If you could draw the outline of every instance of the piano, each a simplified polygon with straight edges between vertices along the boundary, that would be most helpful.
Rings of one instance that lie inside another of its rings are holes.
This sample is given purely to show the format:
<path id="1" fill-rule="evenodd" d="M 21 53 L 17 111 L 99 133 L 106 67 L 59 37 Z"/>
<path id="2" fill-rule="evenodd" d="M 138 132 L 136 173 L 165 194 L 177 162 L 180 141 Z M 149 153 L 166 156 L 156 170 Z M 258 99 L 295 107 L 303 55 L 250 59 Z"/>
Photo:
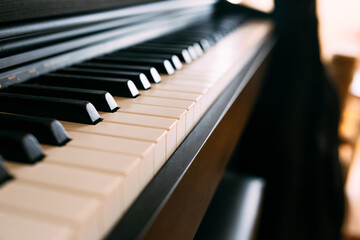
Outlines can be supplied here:
<path id="1" fill-rule="evenodd" d="M 0 166 L 0 239 L 175 239 L 190 239 L 194 236 L 203 216 L 250 115 L 266 71 L 267 62 L 275 42 L 272 32 L 272 23 L 265 19 L 254 19 L 238 12 L 225 14 L 221 9 L 221 4 L 213 0 L 189 1 L 110 1 L 75 1 L 50 2 L 47 7 L 36 2 L 3 1 L 0 21 L 4 23 L 0 28 L 0 153 L 3 157 Z M 77 8 L 69 7 L 71 2 Z"/>

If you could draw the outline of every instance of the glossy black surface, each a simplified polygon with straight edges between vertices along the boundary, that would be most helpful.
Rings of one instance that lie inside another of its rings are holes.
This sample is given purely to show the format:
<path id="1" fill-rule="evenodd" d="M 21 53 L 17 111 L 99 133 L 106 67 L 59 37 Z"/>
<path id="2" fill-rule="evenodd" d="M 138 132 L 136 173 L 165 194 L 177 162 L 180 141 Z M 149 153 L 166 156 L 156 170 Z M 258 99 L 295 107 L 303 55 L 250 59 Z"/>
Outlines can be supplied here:
<path id="1" fill-rule="evenodd" d="M 58 98 L 38 96 L 16 94 L 0 92 L 0 111 L 5 112 L 35 116 L 48 117 L 55 118 L 61 120 L 83 123 L 90 124 L 95 124 L 101 120 L 96 110 L 90 102 L 83 100 L 77 100 Z"/>
<path id="2" fill-rule="evenodd" d="M 102 63 L 90 62 L 84 62 L 86 63 L 77 64 L 73 66 L 77 68 L 92 69 L 100 69 L 113 70 L 122 71 L 139 72 L 144 73 L 150 82 L 154 83 L 158 83 L 162 80 L 158 72 L 154 67 L 146 66 L 137 66 L 121 64 Z"/>
<path id="3" fill-rule="evenodd" d="M 12 179 L 12 177 L 3 163 L 3 159 L 4 160 L 2 156 L 0 154 L 0 185 Z"/>
<path id="4" fill-rule="evenodd" d="M 137 57 L 153 59 L 157 59 L 166 60 L 170 61 L 174 69 L 179 70 L 182 68 L 182 65 L 179 58 L 176 55 L 172 54 L 151 53 L 146 53 L 132 52 L 128 50 L 125 49 L 108 55 L 111 56 L 118 57 L 116 56 L 123 57 Z"/>
<path id="5" fill-rule="evenodd" d="M 12 93 L 17 93 L 29 95 L 45 96 L 70 99 L 85 100 L 90 102 L 94 105 L 96 109 L 100 111 L 111 112 L 116 111 L 118 107 L 110 93 L 106 91 L 98 90 L 84 89 L 72 88 L 60 87 L 48 86 L 29 84 L 20 84 L 14 85 L 9 87 L 6 91 Z"/>
<path id="6" fill-rule="evenodd" d="M 138 96 L 138 92 L 135 85 L 131 80 L 125 79 L 120 79 L 100 77 L 85 76 L 87 77 L 80 76 L 76 76 L 64 74 L 47 74 L 37 79 L 38 83 L 42 85 L 57 86 L 67 87 L 74 88 L 80 88 L 100 90 L 108 91 L 110 93 L 115 96 L 130 97 L 134 97 Z M 136 90 L 135 92 L 130 89 L 129 85 L 133 85 Z"/>
<path id="7" fill-rule="evenodd" d="M 145 74 L 138 72 L 123 71 L 117 70 L 94 69 L 88 69 L 72 67 L 71 68 L 67 68 L 57 71 L 57 73 L 78 76 L 83 76 L 104 77 L 108 77 L 118 79 L 128 79 L 134 82 L 137 88 L 140 89 L 145 90 L 150 88 L 150 83 Z"/>
<path id="8" fill-rule="evenodd" d="M 95 62 L 107 63 L 111 63 L 116 64 L 116 63 L 123 64 L 145 66 L 151 66 L 156 68 L 158 72 L 170 75 L 172 75 L 175 71 L 171 64 L 168 60 L 155 59 L 151 59 L 138 57 L 127 57 L 103 56 L 105 57 L 100 57 L 93 60 Z"/>
<path id="9" fill-rule="evenodd" d="M 36 138 L 31 134 L 25 132 L 17 131 L 11 131 L 3 129 L 0 129 L 0 153 L 6 160 L 24 163 L 32 164 L 42 159 L 44 156 L 43 152 Z"/>
<path id="10" fill-rule="evenodd" d="M 54 119 L 48 118 L 44 118 L 28 116 L 0 113 L 0 126 L 6 126 L 6 129 L 9 130 L 28 132 L 34 135 L 41 143 L 60 146 L 63 145 L 70 140 L 68 135 L 63 127 L 60 122 Z"/>

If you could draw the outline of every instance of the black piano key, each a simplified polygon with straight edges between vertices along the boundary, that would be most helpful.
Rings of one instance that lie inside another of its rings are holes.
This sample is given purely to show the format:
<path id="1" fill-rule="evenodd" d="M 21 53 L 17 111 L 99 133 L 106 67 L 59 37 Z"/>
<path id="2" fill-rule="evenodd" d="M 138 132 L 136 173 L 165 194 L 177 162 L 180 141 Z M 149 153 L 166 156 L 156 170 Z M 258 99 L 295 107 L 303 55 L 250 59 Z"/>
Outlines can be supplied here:
<path id="1" fill-rule="evenodd" d="M 186 50 L 187 50 L 192 59 L 192 60 L 196 60 L 199 57 L 196 51 L 193 46 L 177 44 L 175 43 L 166 43 L 168 44 L 162 43 L 147 42 L 139 45 L 137 46 L 143 46 L 155 48 L 171 49 Z"/>
<path id="2" fill-rule="evenodd" d="M 13 178 L 10 174 L 7 169 L 3 163 L 4 160 L 1 154 L 0 157 L 0 185 Z"/>
<path id="3" fill-rule="evenodd" d="M 93 62 L 110 63 L 114 63 L 134 65 L 138 65 L 142 66 L 142 65 L 155 67 L 160 73 L 164 73 L 170 75 L 172 75 L 175 71 L 171 64 L 168 60 L 152 59 L 133 57 L 123 57 L 103 56 L 105 57 L 100 57 L 92 60 Z"/>
<path id="4" fill-rule="evenodd" d="M 153 44 L 160 44 L 164 46 L 165 48 L 169 46 L 171 47 L 172 46 L 188 48 L 193 49 L 198 57 L 202 56 L 203 55 L 203 51 L 199 43 L 197 43 L 193 41 L 174 41 L 160 38 L 158 39 L 152 40 L 146 43 Z"/>
<path id="5" fill-rule="evenodd" d="M 171 54 L 178 56 L 181 61 L 186 63 L 188 64 L 192 62 L 192 58 L 189 53 L 188 50 L 180 48 L 167 48 L 165 49 L 161 47 L 154 47 L 141 45 L 138 45 L 125 49 L 132 52 L 147 53 L 151 53 L 156 54 L 160 53 Z"/>
<path id="6" fill-rule="evenodd" d="M 164 54 L 144 53 L 132 52 L 130 51 L 125 49 L 108 55 L 109 56 L 132 57 L 138 57 L 145 58 L 156 59 L 169 60 L 172 65 L 174 69 L 178 70 L 182 69 L 182 64 L 178 56 L 171 54 Z"/>
<path id="7" fill-rule="evenodd" d="M 108 91 L 111 94 L 115 96 L 130 97 L 135 97 L 139 95 L 139 92 L 135 85 L 131 80 L 125 79 L 119 79 L 99 77 L 95 77 L 85 76 L 87 77 L 62 74 L 46 74 L 37 79 L 37 82 L 42 85 L 58 86 L 74 88 L 80 88 L 100 90 Z"/>
<path id="8" fill-rule="evenodd" d="M 90 102 L 83 100 L 78 100 L 48 97 L 28 95 L 15 94 L 11 93 L 0 92 L 0 111 L 4 112 L 20 114 L 33 116 L 48 117 L 69 121 L 90 124 L 95 124 L 101 120 L 100 116 L 95 108 Z"/>
<path id="9" fill-rule="evenodd" d="M 211 37 L 196 35 L 198 36 L 194 35 L 183 33 L 185 34 L 167 35 L 157 39 L 162 40 L 166 40 L 174 42 L 185 43 L 198 43 L 204 51 L 206 51 L 211 48 L 212 45 L 214 45 L 214 42 L 212 38 Z"/>
<path id="10" fill-rule="evenodd" d="M 161 82 L 161 77 L 158 72 L 154 67 L 146 66 L 140 66 L 126 65 L 116 64 L 102 63 L 84 62 L 86 63 L 77 64 L 73 66 L 77 68 L 94 69 L 100 69 L 115 70 L 122 71 L 139 72 L 144 73 L 150 82 L 154 83 L 158 83 Z"/>
<path id="11" fill-rule="evenodd" d="M 6 160 L 24 163 L 32 164 L 40 160 L 45 156 L 36 138 L 31 134 L 25 132 L 17 131 L 12 131 L 0 129 L 0 153 Z"/>
<path id="12" fill-rule="evenodd" d="M 7 92 L 23 94 L 30 95 L 44 96 L 62 98 L 70 99 L 85 100 L 90 102 L 94 105 L 97 110 L 102 111 L 109 112 L 113 112 L 117 110 L 118 106 L 113 98 L 111 94 L 106 91 L 98 90 L 83 89 L 73 88 L 59 87 L 38 85 L 28 84 L 15 84 L 4 90 Z"/>
<path id="13" fill-rule="evenodd" d="M 57 73 L 70 75 L 83 76 L 105 77 L 124 79 L 128 79 L 132 81 L 136 86 L 139 89 L 145 90 L 150 89 L 151 85 L 146 76 L 144 73 L 138 72 L 121 71 L 98 69 L 71 68 L 67 68 L 57 71 Z"/>
<path id="14" fill-rule="evenodd" d="M 41 143 L 60 146 L 63 145 L 70 140 L 68 135 L 63 127 L 60 122 L 54 119 L 19 115 L 8 114 L 4 113 L 0 113 L 0 126 L 4 126 L 8 130 L 15 130 L 32 133 Z"/>
<path id="15" fill-rule="evenodd" d="M 226 35 L 218 31 L 218 29 L 208 30 L 195 29 L 195 30 L 185 32 L 187 33 L 185 34 L 192 35 L 200 35 L 205 36 L 213 41 L 214 44 L 220 41 L 220 40 Z"/>

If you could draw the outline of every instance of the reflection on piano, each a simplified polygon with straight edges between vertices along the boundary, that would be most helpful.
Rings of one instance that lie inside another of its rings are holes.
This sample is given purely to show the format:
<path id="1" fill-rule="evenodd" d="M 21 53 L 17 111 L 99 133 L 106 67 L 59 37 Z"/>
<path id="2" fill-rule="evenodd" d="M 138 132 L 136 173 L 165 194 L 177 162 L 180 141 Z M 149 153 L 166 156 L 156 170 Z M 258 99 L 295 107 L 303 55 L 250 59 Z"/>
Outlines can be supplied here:
<path id="1" fill-rule="evenodd" d="M 271 48 L 271 24 L 266 21 L 245 20 L 245 16 L 216 14 L 215 1 L 167 1 L 96 13 L 34 21 L 27 24 L 12 23 L 0 29 L 1 59 L 0 90 L 0 152 L 6 161 L 0 161 L 0 239 L 107 239 L 161 238 L 157 230 L 177 219 L 182 224 L 190 218 L 193 222 L 191 227 L 167 229 L 167 239 L 183 239 L 193 236 L 208 204 L 249 114 L 261 81 L 261 67 Z M 199 210 L 192 213 L 191 202 Z M 191 184 L 194 188 L 183 193 Z"/>

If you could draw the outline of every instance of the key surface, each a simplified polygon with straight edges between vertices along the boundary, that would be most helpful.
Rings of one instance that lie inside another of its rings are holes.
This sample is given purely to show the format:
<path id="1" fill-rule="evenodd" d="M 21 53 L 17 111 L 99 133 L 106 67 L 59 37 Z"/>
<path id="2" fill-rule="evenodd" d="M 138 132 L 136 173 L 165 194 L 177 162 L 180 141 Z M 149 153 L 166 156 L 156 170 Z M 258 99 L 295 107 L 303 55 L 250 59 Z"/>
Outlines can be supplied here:
<path id="1" fill-rule="evenodd" d="M 6 182 L 7 181 L 12 179 L 12 177 L 9 172 L 6 166 L 5 166 L 3 161 L 5 160 L 3 158 L 0 154 L 0 185 Z"/>
<path id="2" fill-rule="evenodd" d="M 91 149 L 81 148 L 69 146 L 58 148 L 46 145 L 42 145 L 46 156 L 43 161 L 46 162 L 51 162 L 67 166 L 110 174 L 122 176 L 124 184 L 124 209 L 127 209 L 131 203 L 136 197 L 147 183 L 148 180 L 155 174 L 152 172 L 153 162 L 151 158 L 143 160 L 141 157 L 137 156 L 114 153 L 107 152 Z"/>
<path id="3" fill-rule="evenodd" d="M 46 239 L 49 240 L 69 240 L 74 239 L 73 231 L 70 227 L 65 224 L 58 224 L 47 220 L 34 218 L 32 215 L 27 215 L 18 211 L 12 211 L 0 206 L 0 224 L 1 228 L 0 235 L 0 239 L 13 240 L 23 239 L 32 240 Z"/>
<path id="4" fill-rule="evenodd" d="M 158 72 L 154 67 L 146 66 L 137 66 L 129 65 L 113 64 L 89 62 L 78 64 L 73 66 L 78 68 L 93 69 L 103 69 L 116 70 L 125 71 L 140 72 L 145 74 L 149 81 L 153 83 L 157 83 L 161 82 L 161 77 Z"/>
<path id="5" fill-rule="evenodd" d="M 165 49 L 161 47 L 155 47 L 139 45 L 137 45 L 126 49 L 125 50 L 133 52 L 146 53 L 151 53 L 155 54 L 160 53 L 171 54 L 175 54 L 181 61 L 186 63 L 188 64 L 192 62 L 192 58 L 188 50 L 180 48 L 167 48 Z"/>
<path id="6" fill-rule="evenodd" d="M 121 64 L 138 65 L 142 66 L 142 65 L 155 67 L 156 68 L 158 72 L 170 75 L 174 74 L 175 71 L 171 64 L 168 60 L 155 59 L 135 57 L 121 57 L 107 56 L 103 56 L 105 57 L 100 57 L 93 60 L 91 61 L 104 63 L 104 62 L 116 64 L 117 63 Z"/>
<path id="7" fill-rule="evenodd" d="M 140 72 L 121 71 L 117 70 L 89 69 L 87 69 L 71 67 L 69 68 L 62 69 L 57 71 L 57 73 L 71 75 L 81 76 L 85 77 L 90 76 L 94 77 L 95 76 L 102 78 L 100 77 L 108 77 L 118 79 L 116 78 L 123 79 L 128 79 L 134 82 L 134 83 L 138 89 L 145 89 L 143 90 L 149 89 L 151 85 L 147 78 L 145 74 Z"/>
<path id="8" fill-rule="evenodd" d="M 81 100 L 85 100 L 91 102 L 95 106 L 97 110 L 111 112 L 115 111 L 118 107 L 112 97 L 111 94 L 106 91 L 98 90 L 86 89 L 72 88 L 49 86 L 29 84 L 17 84 L 11 86 L 6 90 L 7 92 L 24 94 L 31 95 L 38 95 L 52 97 L 74 99 Z"/>
<path id="9" fill-rule="evenodd" d="M 155 144 L 150 142 L 140 141 L 136 140 L 119 138 L 115 137 L 98 135 L 72 131 L 67 131 L 72 139 L 67 145 L 82 148 L 91 149 L 113 153 L 125 154 L 140 157 L 146 162 L 151 161 L 152 165 L 149 171 L 152 177 L 154 173 Z"/>
<path id="10" fill-rule="evenodd" d="M 152 89 L 150 91 L 144 92 L 143 91 L 142 96 L 156 97 L 168 99 L 174 99 L 191 101 L 196 103 L 194 114 L 194 123 L 197 123 L 200 119 L 204 111 L 203 108 L 204 102 L 206 98 L 203 94 L 199 93 L 176 92 L 172 91 L 160 90 Z"/>
<path id="11" fill-rule="evenodd" d="M 0 188 L 0 206 L 18 209 L 34 214 L 34 218 L 37 215 L 45 216 L 62 222 L 69 225 L 75 229 L 76 239 L 91 239 L 95 240 L 101 238 L 101 228 L 100 224 L 101 220 L 100 207 L 99 203 L 95 198 L 87 197 L 83 195 L 50 189 L 35 185 L 27 184 L 23 182 L 12 181 Z"/>
<path id="12" fill-rule="evenodd" d="M 196 51 L 192 45 L 188 45 L 174 44 L 167 44 L 150 42 L 146 42 L 139 45 L 137 46 L 142 46 L 158 48 L 170 49 L 187 50 L 192 60 L 194 60 L 198 59 L 199 56 Z"/>
<path id="13" fill-rule="evenodd" d="M 195 51 L 197 57 L 201 57 L 203 54 L 204 53 L 199 43 L 198 43 L 191 41 L 183 41 L 175 42 L 171 40 L 163 39 L 159 38 L 161 39 L 156 39 L 149 42 L 150 43 L 159 44 L 164 45 L 165 49 L 168 46 L 184 47 L 186 48 L 190 46 L 191 48 L 192 46 L 193 51 Z"/>
<path id="14" fill-rule="evenodd" d="M 146 53 L 132 52 L 128 50 L 125 49 L 111 54 L 108 56 L 117 56 L 128 57 L 126 56 L 133 57 L 137 57 L 153 59 L 159 59 L 166 60 L 170 61 L 174 69 L 178 70 L 182 69 L 182 64 L 180 60 L 176 55 L 170 54 L 164 54 L 156 53 L 158 54 L 152 53 Z"/>
<path id="15" fill-rule="evenodd" d="M 101 224 L 103 227 L 103 232 L 107 232 L 116 221 L 118 217 L 122 215 L 124 211 L 123 200 L 124 196 L 123 181 L 121 176 L 112 175 L 84 169 L 74 168 L 46 162 L 32 166 L 24 165 L 25 164 L 8 163 L 7 165 L 12 174 L 16 177 L 16 181 L 23 181 L 38 184 L 46 188 L 63 190 L 70 193 L 81 194 L 91 197 L 95 197 L 98 199 L 103 217 L 103 221 Z"/>
<path id="16" fill-rule="evenodd" d="M 43 152 L 36 138 L 31 134 L 24 132 L 16 131 L 12 131 L 1 129 L 0 132 L 0 154 L 2 154 L 4 158 L 8 160 L 13 161 L 32 164 L 42 159 L 44 156 Z"/>
<path id="17" fill-rule="evenodd" d="M 167 150 L 167 156 L 170 156 L 174 152 L 176 148 L 179 143 L 177 143 L 177 128 L 178 120 L 174 119 L 155 116 L 143 115 L 121 112 L 115 112 L 114 114 L 100 113 L 105 122 L 116 123 L 152 128 L 157 129 L 163 129 L 168 131 L 166 139 L 167 143 L 166 142 Z"/>
<path id="18" fill-rule="evenodd" d="M 80 88 L 102 90 L 107 91 L 113 95 L 116 96 L 131 97 L 135 97 L 139 95 L 138 90 L 135 85 L 131 80 L 122 79 L 106 78 L 92 77 L 88 76 L 86 77 L 76 76 L 61 74 L 46 74 L 37 79 L 38 83 L 42 85 L 58 86 L 76 88 Z"/>
<path id="19" fill-rule="evenodd" d="M 77 100 L 57 98 L 49 97 L 26 95 L 7 93 L 0 92 L 0 111 L 5 112 L 35 116 L 45 117 L 49 117 L 64 120 L 91 124 L 95 124 L 101 120 L 100 117 L 95 108 L 90 102 L 82 100 Z"/>
<path id="20" fill-rule="evenodd" d="M 32 134 L 36 137 L 39 142 L 47 144 L 60 146 L 63 145 L 70 140 L 65 130 L 61 124 L 57 120 L 49 118 L 32 117 L 32 116 L 17 115 L 2 113 L 0 113 L 0 126 L 6 126 L 6 129 L 11 130 L 19 131 L 28 132 Z"/>
<path id="21" fill-rule="evenodd" d="M 197 110 L 195 104 L 195 102 L 191 101 L 182 100 L 174 99 L 168 99 L 153 97 L 144 96 L 140 96 L 136 99 L 127 99 L 118 97 L 114 100 L 118 103 L 122 105 L 125 104 L 140 104 L 158 106 L 168 107 L 175 108 L 183 109 L 187 110 L 186 115 L 186 135 L 190 132 L 194 125 L 194 115 L 198 115 L 200 113 L 195 113 Z"/>
<path id="22" fill-rule="evenodd" d="M 165 130 L 148 128 L 144 127 L 127 125 L 121 124 L 104 122 L 95 126 L 93 126 L 68 122 L 62 122 L 65 128 L 68 130 L 87 133 L 98 134 L 100 135 L 116 137 L 150 142 L 155 144 L 155 157 L 154 168 L 156 172 L 162 165 L 167 157 L 166 154 L 166 139 L 167 131 Z"/>
<path id="23" fill-rule="evenodd" d="M 199 44 L 204 51 L 206 51 L 211 48 L 211 47 L 213 44 L 212 40 L 209 38 L 204 37 L 200 36 L 196 36 L 186 35 L 186 32 L 185 35 L 170 35 L 159 38 L 160 41 L 165 40 L 175 42 L 185 43 L 189 44 L 194 43 L 194 42 Z"/>
<path id="24" fill-rule="evenodd" d="M 130 104 L 132 105 L 126 104 L 120 106 L 119 112 L 123 112 L 139 114 L 154 116 L 161 117 L 176 119 L 178 120 L 177 127 L 177 142 L 180 144 L 185 137 L 186 133 L 186 110 L 182 109 L 166 107 L 158 106 L 147 105 L 137 104 Z"/>

